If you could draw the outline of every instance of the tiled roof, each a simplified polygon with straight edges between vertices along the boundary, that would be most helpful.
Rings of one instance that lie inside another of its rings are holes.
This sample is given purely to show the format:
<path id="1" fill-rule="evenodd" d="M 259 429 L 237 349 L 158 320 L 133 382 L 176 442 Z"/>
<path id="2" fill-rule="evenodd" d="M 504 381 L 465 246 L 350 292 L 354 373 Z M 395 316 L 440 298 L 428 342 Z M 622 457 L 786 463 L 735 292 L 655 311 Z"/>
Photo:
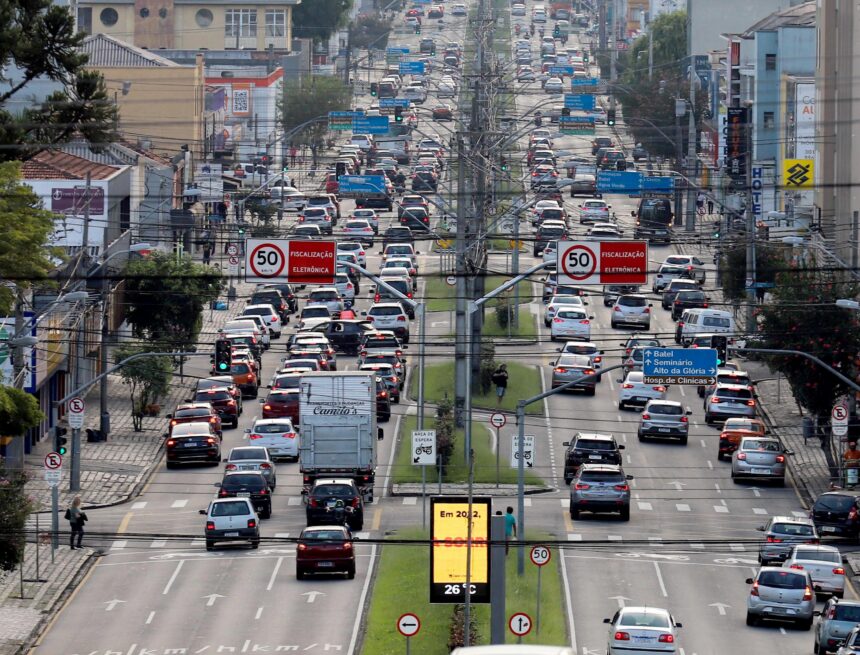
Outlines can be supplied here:
<path id="1" fill-rule="evenodd" d="M 179 67 L 180 65 L 150 51 L 140 48 L 111 36 L 100 33 L 85 38 L 80 49 L 89 56 L 87 66 L 100 68 L 111 67 Z"/>
<path id="2" fill-rule="evenodd" d="M 781 27 L 814 27 L 816 24 L 816 2 L 812 0 L 773 13 L 761 19 L 746 30 L 742 35 L 750 39 L 756 31 L 771 31 Z"/>
<path id="3" fill-rule="evenodd" d="M 118 168 L 94 162 L 65 152 L 44 150 L 22 163 L 22 178 L 31 180 L 46 179 L 63 179 L 82 180 L 86 178 L 86 174 L 90 173 L 92 179 L 101 180 L 108 179 L 117 173 Z"/>

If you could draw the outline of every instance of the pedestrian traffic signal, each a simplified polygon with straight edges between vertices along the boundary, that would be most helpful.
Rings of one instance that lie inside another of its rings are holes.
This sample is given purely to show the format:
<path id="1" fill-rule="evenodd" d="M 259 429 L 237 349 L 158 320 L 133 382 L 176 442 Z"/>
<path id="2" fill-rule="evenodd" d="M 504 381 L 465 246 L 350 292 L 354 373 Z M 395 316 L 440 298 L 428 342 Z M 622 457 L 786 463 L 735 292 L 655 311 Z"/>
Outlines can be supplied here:
<path id="1" fill-rule="evenodd" d="M 215 366 L 216 372 L 221 373 L 229 372 L 231 365 L 232 354 L 231 351 L 232 345 L 230 340 L 226 339 L 218 339 L 215 344 L 216 348 L 215 355 Z"/>
<path id="2" fill-rule="evenodd" d="M 370 90 L 371 96 L 376 97 L 378 96 L 378 83 L 374 82 L 373 81 L 370 85 Z"/>
<path id="3" fill-rule="evenodd" d="M 711 347 L 717 351 L 717 365 L 720 366 L 724 364 L 727 360 L 727 355 L 728 337 L 721 335 L 711 335 Z"/>
<path id="4" fill-rule="evenodd" d="M 611 109 L 607 111 L 607 126 L 614 126 L 616 123 L 616 109 Z"/>
<path id="5" fill-rule="evenodd" d="M 66 436 L 67 432 L 67 427 L 54 427 L 54 437 L 53 450 L 61 455 L 67 455 L 67 449 L 66 445 L 68 440 Z"/>
<path id="6" fill-rule="evenodd" d="M 399 106 L 398 106 L 394 108 L 394 112 L 395 122 L 398 123 L 402 123 L 403 121 L 403 108 Z"/>

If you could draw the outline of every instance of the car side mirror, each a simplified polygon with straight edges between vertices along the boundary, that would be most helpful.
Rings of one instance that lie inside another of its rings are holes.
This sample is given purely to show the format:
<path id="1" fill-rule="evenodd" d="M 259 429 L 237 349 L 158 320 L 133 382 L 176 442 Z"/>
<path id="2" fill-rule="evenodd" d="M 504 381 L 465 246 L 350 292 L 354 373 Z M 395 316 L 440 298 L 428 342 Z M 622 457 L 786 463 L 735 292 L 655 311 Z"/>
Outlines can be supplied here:
<path id="1" fill-rule="evenodd" d="M 792 456 L 796 453 L 792 450 L 788 450 L 788 449 L 783 451 L 784 455 Z"/>
<path id="2" fill-rule="evenodd" d="M 271 389 L 273 385 L 269 384 L 267 385 L 266 386 L 267 389 Z M 262 398 L 260 402 L 263 402 L 263 400 Z"/>
<path id="3" fill-rule="evenodd" d="M 648 306 L 649 308 L 653 307 L 653 304 L 649 303 Z"/>
<path id="4" fill-rule="evenodd" d="M 745 581 L 746 584 L 753 584 L 754 581 L 753 578 L 747 578 Z"/>
<path id="5" fill-rule="evenodd" d="M 686 415 L 692 415 L 692 413 L 693 413 L 691 409 L 687 409 L 686 411 Z"/>
<path id="6" fill-rule="evenodd" d="M 571 443 L 570 441 L 566 441 L 562 442 L 562 444 L 563 446 L 568 447 L 572 444 Z"/>
<path id="7" fill-rule="evenodd" d="M 683 628 L 683 624 L 679 622 L 675 622 L 675 624 L 674 624 L 676 628 Z"/>
<path id="8" fill-rule="evenodd" d="M 171 419 L 173 418 L 173 414 L 167 414 L 164 418 Z"/>
<path id="9" fill-rule="evenodd" d="M 609 618 L 604 618 L 602 623 L 609 624 L 611 623 L 611 619 Z"/>
<path id="10" fill-rule="evenodd" d="M 618 444 L 620 445 L 617 445 L 618 450 L 625 450 L 626 448 L 627 447 L 623 444 Z"/>
<path id="11" fill-rule="evenodd" d="M 416 256 L 417 255 L 421 254 L 421 252 L 419 251 L 415 251 Z"/>
<path id="12" fill-rule="evenodd" d="M 205 515 L 207 514 L 207 510 L 201 509 L 197 512 L 201 515 Z"/>
<path id="13" fill-rule="evenodd" d="M 759 526 L 755 529 L 758 531 L 763 532 L 765 531 L 765 527 L 763 526 Z"/>
<path id="14" fill-rule="evenodd" d="M 821 616 L 822 614 L 823 613 L 819 610 L 814 610 L 813 615 L 814 616 Z"/>
<path id="15" fill-rule="evenodd" d="M 251 430 L 250 428 L 246 428 L 245 430 L 244 428 L 244 433 L 248 434 L 252 431 Z M 259 401 L 262 402 L 262 401 L 263 400 Z"/>
<path id="16" fill-rule="evenodd" d="M 225 463 L 229 461 L 227 460 L 229 459 L 225 458 L 223 460 L 222 458 L 222 463 Z"/>
<path id="17" fill-rule="evenodd" d="M 189 398 L 185 398 L 183 402 L 188 403 L 193 402 L 193 400 Z"/>
<path id="18" fill-rule="evenodd" d="M 212 484 L 214 487 L 219 488 L 221 487 L 221 482 L 216 482 Z"/>
<path id="19" fill-rule="evenodd" d="M 629 474 L 628 473 L 625 477 L 625 479 L 629 481 L 634 480 L 634 476 Z"/>
<path id="20" fill-rule="evenodd" d="M 384 432 L 383 428 L 377 428 L 377 439 L 381 441 L 382 440 L 384 439 Z"/>

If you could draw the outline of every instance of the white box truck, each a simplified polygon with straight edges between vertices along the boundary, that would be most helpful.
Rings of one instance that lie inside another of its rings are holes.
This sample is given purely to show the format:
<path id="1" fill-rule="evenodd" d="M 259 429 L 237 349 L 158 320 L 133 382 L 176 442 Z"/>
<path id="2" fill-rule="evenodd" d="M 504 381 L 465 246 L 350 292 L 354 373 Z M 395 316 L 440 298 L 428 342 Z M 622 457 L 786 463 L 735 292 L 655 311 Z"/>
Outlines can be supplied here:
<path id="1" fill-rule="evenodd" d="M 300 411 L 301 421 L 300 468 L 303 478 L 303 493 L 307 493 L 317 478 L 352 478 L 364 495 L 366 502 L 372 502 L 377 458 L 377 441 L 382 439 L 383 433 L 376 423 L 376 382 L 374 377 L 364 372 L 314 372 L 303 374 L 300 383 Z"/>

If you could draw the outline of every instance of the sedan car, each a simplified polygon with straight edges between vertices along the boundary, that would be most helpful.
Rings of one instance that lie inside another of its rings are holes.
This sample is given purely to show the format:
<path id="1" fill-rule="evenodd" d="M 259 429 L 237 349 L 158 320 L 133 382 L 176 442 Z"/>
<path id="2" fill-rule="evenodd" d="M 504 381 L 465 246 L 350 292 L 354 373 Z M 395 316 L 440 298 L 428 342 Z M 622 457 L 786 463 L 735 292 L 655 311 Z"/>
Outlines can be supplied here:
<path id="1" fill-rule="evenodd" d="M 374 233 L 378 233 L 380 219 L 375 209 L 363 208 L 356 208 L 351 214 L 349 218 L 357 220 L 365 220 L 370 224 L 374 231 Z M 337 249 L 342 250 L 341 245 L 343 244 L 338 243 Z"/>
<path id="2" fill-rule="evenodd" d="M 267 519 L 271 517 L 272 509 L 271 491 L 264 476 L 259 471 L 229 471 L 224 474 L 222 481 L 215 486 L 219 487 L 218 498 L 234 497 L 251 499 L 250 500 L 261 519 Z"/>
<path id="3" fill-rule="evenodd" d="M 611 206 L 602 200 L 588 200 L 579 206 L 580 222 L 584 224 L 589 223 L 606 221 L 609 219 Z"/>
<path id="4" fill-rule="evenodd" d="M 611 323 L 611 327 L 615 328 L 621 325 L 632 325 L 641 327 L 646 330 L 650 329 L 651 319 L 651 304 L 646 296 L 642 295 L 627 294 L 619 296 L 612 308 Z"/>
<path id="5" fill-rule="evenodd" d="M 551 382 L 551 388 L 555 388 L 571 382 L 576 382 L 566 390 L 583 389 L 587 395 L 595 395 L 597 381 L 595 376 L 581 382 L 576 381 L 597 372 L 591 365 L 591 358 L 586 355 L 564 355 L 559 356 L 553 367 Z"/>
<path id="6" fill-rule="evenodd" d="M 795 622 L 801 629 L 810 630 L 813 621 L 815 605 L 815 596 L 813 584 L 810 574 L 803 570 L 762 566 L 754 578 L 747 578 L 746 583 L 751 585 L 747 601 L 746 623 L 750 626 L 756 625 L 763 619 L 768 619 Z"/>
<path id="7" fill-rule="evenodd" d="M 689 422 L 688 415 L 692 412 L 684 409 L 680 402 L 661 399 L 662 400 L 652 400 L 647 403 L 641 416 L 638 431 L 638 440 L 643 441 L 647 438 L 665 438 L 678 439 L 682 445 L 686 445 L 688 438 Z"/>
<path id="8" fill-rule="evenodd" d="M 564 84 L 561 78 L 557 77 L 549 77 L 544 84 L 544 91 L 548 94 L 552 94 L 554 95 L 563 93 L 564 89 Z"/>
<path id="9" fill-rule="evenodd" d="M 730 418 L 725 421 L 719 439 L 718 451 L 717 458 L 721 460 L 732 455 L 744 437 L 762 437 L 767 433 L 767 429 L 762 421 L 758 419 L 738 418 Z"/>
<path id="10" fill-rule="evenodd" d="M 450 105 L 442 103 L 433 107 L 432 112 L 432 119 L 436 121 L 449 121 L 453 120 L 453 111 Z"/>
<path id="11" fill-rule="evenodd" d="M 609 624 L 607 647 L 607 655 L 635 655 L 657 653 L 667 653 L 672 654 L 678 652 L 677 637 L 677 630 L 682 627 L 667 610 L 654 607 L 637 607 L 630 606 L 619 609 L 613 617 L 604 619 L 604 623 Z"/>
<path id="12" fill-rule="evenodd" d="M 266 448 L 254 446 L 242 446 L 232 448 L 229 457 L 224 461 L 226 462 L 225 471 L 258 471 L 262 473 L 266 479 L 271 489 L 274 490 L 277 482 L 274 464 Z"/>
<path id="13" fill-rule="evenodd" d="M 628 521 L 630 516 L 630 487 L 629 482 L 634 476 L 625 475 L 621 465 L 599 464 L 591 464 L 583 463 L 570 483 L 570 519 L 575 520 L 580 519 L 580 511 L 599 512 L 618 512 L 622 521 Z"/>
<path id="14" fill-rule="evenodd" d="M 345 222 L 342 230 L 344 238 L 353 239 L 368 247 L 372 247 L 374 241 L 375 231 L 369 222 L 364 219 L 350 219 Z"/>
<path id="15" fill-rule="evenodd" d="M 206 463 L 217 466 L 221 459 L 220 441 L 218 437 L 212 433 L 210 425 L 206 423 L 185 423 L 176 427 L 172 435 L 165 440 L 166 468 L 174 468 L 177 464 L 194 463 Z"/>
<path id="16" fill-rule="evenodd" d="M 308 527 L 302 530 L 297 543 L 296 554 L 296 577 L 300 580 L 304 579 L 307 574 L 328 573 L 345 573 L 348 579 L 353 579 L 355 575 L 355 555 L 353 545 L 353 537 L 345 526 L 329 525 L 330 526 Z"/>
<path id="17" fill-rule="evenodd" d="M 648 404 L 651 400 L 661 400 L 665 399 L 667 391 L 666 386 L 662 385 L 646 384 L 644 381 L 644 374 L 640 371 L 630 371 L 625 377 L 619 389 L 618 402 L 618 406 L 621 411 L 632 406 L 639 406 L 643 407 Z"/>
<path id="18" fill-rule="evenodd" d="M 809 572 L 814 584 L 814 588 L 817 593 L 829 594 L 838 598 L 843 598 L 845 587 L 845 570 L 842 564 L 842 555 L 838 548 L 832 546 L 814 545 L 804 545 L 795 547 L 783 565 L 784 567 L 799 570 L 805 570 Z"/>
<path id="19" fill-rule="evenodd" d="M 814 628 L 814 650 L 817 655 L 824 655 L 835 652 L 844 640 L 848 646 L 851 642 L 847 638 L 855 626 L 860 626 L 860 601 L 844 600 L 837 598 L 829 598 L 820 613 L 820 617 Z M 856 652 L 860 652 L 860 639 L 856 644 L 857 648 Z"/>
<path id="20" fill-rule="evenodd" d="M 786 457 L 792 455 L 792 451 L 784 449 L 779 439 L 768 437 L 744 437 L 732 455 L 732 463 L 731 478 L 735 483 L 741 478 L 769 479 L 781 486 L 785 485 L 786 463 Z"/>

